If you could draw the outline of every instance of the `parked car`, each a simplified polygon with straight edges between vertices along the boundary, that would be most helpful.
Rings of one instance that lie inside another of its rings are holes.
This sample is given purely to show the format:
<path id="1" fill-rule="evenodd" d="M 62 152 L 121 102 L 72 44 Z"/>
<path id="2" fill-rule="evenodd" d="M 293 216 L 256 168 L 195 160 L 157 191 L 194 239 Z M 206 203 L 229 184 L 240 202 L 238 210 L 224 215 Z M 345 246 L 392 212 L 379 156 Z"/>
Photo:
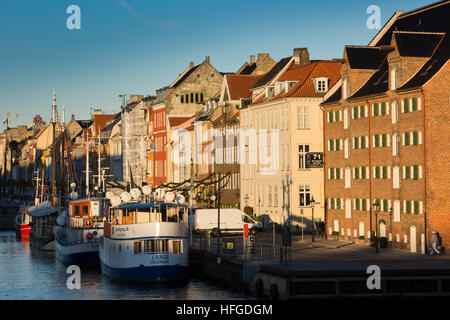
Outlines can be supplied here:
<path id="1" fill-rule="evenodd" d="M 258 232 L 263 230 L 262 222 L 257 222 L 239 209 L 231 208 L 220 209 L 220 229 L 221 233 L 243 233 L 244 228 L 244 224 L 248 224 L 248 229 L 250 234 L 254 235 Z M 216 235 L 218 230 L 218 209 L 197 209 L 194 214 L 190 219 L 189 223 L 193 231 L 199 232 L 210 231 Z"/>

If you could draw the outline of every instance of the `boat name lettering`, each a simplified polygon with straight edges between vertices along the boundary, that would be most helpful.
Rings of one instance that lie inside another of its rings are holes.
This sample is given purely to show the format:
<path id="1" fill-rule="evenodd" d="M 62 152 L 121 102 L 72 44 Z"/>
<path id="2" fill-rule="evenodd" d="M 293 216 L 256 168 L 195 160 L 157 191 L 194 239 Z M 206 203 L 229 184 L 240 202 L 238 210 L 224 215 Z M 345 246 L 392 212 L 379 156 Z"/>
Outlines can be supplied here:
<path id="1" fill-rule="evenodd" d="M 165 254 L 154 254 L 156 255 L 152 255 L 152 261 L 151 259 L 150 264 L 168 264 L 169 262 L 169 255 Z"/>

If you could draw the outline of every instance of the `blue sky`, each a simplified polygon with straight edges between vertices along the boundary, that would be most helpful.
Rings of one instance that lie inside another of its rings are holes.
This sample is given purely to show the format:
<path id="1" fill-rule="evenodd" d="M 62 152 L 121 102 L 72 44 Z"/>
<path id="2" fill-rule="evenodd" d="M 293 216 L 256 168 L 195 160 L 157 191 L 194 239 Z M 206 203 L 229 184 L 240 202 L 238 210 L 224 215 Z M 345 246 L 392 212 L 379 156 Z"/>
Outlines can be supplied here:
<path id="1" fill-rule="evenodd" d="M 4 122 L 7 111 L 12 110 L 15 123 L 16 113 L 20 113 L 19 124 L 30 122 L 35 114 L 40 114 L 46 121 L 50 119 L 53 88 L 56 88 L 58 108 L 64 103 L 66 108 L 66 121 L 73 113 L 78 119 L 89 118 L 91 108 L 102 108 L 106 113 L 119 112 L 121 100 L 117 96 L 122 93 L 154 94 L 155 90 L 170 83 L 193 61 L 200 64 L 206 56 L 211 56 L 211 62 L 219 71 L 234 72 L 252 55 L 267 51 L 275 60 L 292 55 L 293 47 L 308 47 L 312 59 L 342 58 L 343 45 L 367 45 L 378 31 L 366 28 L 367 15 L 366 10 L 369 5 L 378 5 L 381 10 L 381 26 L 398 10 L 408 11 L 432 3 L 424 0 L 370 1 L 351 0 L 345 2 L 328 0 L 316 1 L 286 0 L 277 2 L 264 0 L 255 1 L 177 0 L 166 1 L 142 0 L 2 0 L 0 6 L 0 121 Z M 67 7 L 74 4 L 81 8 L 81 30 L 67 30 Z"/>

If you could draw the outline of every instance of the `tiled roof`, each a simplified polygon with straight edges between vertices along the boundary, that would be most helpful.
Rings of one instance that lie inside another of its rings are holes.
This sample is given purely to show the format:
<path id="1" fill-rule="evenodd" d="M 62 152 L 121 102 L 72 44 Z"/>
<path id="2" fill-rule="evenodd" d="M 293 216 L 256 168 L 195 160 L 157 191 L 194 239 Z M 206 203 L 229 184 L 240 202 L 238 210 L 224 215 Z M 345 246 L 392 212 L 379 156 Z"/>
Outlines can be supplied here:
<path id="1" fill-rule="evenodd" d="M 446 0 L 433 3 L 429 5 L 401 14 L 394 23 L 378 42 L 374 46 L 389 45 L 391 41 L 392 35 L 395 30 L 402 31 L 438 32 L 449 32 L 450 20 L 448 17 L 450 16 L 450 1 Z"/>
<path id="2" fill-rule="evenodd" d="M 388 52 L 387 50 L 383 50 L 378 47 L 356 46 L 346 46 L 345 49 L 350 67 L 350 68 L 355 69 L 378 69 L 381 64 L 385 58 Z"/>
<path id="3" fill-rule="evenodd" d="M 199 65 L 193 67 L 184 73 L 182 77 L 175 82 L 171 87 L 174 88 L 178 87 L 189 75 L 197 69 Z"/>
<path id="4" fill-rule="evenodd" d="M 173 117 L 168 117 L 169 123 L 171 128 L 177 127 L 183 123 L 191 119 L 193 119 L 193 117 L 177 117 L 171 116 Z"/>
<path id="5" fill-rule="evenodd" d="M 328 88 L 331 88 L 340 78 L 340 70 L 342 63 L 341 61 L 326 60 L 322 61 L 316 61 L 307 65 L 297 68 L 299 69 L 303 69 L 303 71 L 298 70 L 298 76 L 300 79 L 299 83 L 286 93 L 279 94 L 275 99 L 278 99 L 290 97 L 322 97 L 327 93 L 323 92 L 317 92 L 315 88 L 313 79 L 323 77 L 329 79 Z"/>
<path id="6" fill-rule="evenodd" d="M 385 92 L 389 89 L 388 82 L 389 75 L 388 68 L 388 63 L 386 58 L 380 67 L 364 85 L 349 98 L 350 101 L 353 98 L 359 98 L 370 95 L 381 94 Z"/>
<path id="7" fill-rule="evenodd" d="M 394 32 L 394 36 L 399 52 L 400 56 L 415 57 L 431 57 L 435 49 L 445 34 L 443 33 L 435 33 L 413 32 Z"/>
<path id="8" fill-rule="evenodd" d="M 227 75 L 226 78 L 227 83 L 230 94 L 230 100 L 238 100 L 242 98 L 246 98 L 251 96 L 251 92 L 250 89 L 264 76 L 257 76 L 237 74 Z"/>
<path id="9" fill-rule="evenodd" d="M 248 64 L 248 63 L 241 69 L 238 74 L 245 75 L 249 75 L 255 70 L 257 66 L 256 63 Z"/>
<path id="10" fill-rule="evenodd" d="M 292 58 L 293 57 L 288 57 L 281 59 L 278 63 L 273 66 L 271 70 L 264 75 L 254 86 L 253 88 L 256 88 L 262 86 L 274 78 L 289 62 Z"/>
<path id="11" fill-rule="evenodd" d="M 400 88 L 398 90 L 408 89 L 422 86 L 440 70 L 449 59 L 450 47 L 450 40 L 448 34 L 441 43 L 433 55 L 422 67 L 415 75 Z"/>

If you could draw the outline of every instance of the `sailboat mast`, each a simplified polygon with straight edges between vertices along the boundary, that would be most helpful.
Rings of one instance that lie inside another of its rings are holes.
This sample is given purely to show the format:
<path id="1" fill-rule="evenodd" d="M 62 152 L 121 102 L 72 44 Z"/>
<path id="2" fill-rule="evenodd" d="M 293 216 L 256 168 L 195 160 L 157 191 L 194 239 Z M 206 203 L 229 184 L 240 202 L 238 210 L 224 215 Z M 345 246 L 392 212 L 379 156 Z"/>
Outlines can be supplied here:
<path id="1" fill-rule="evenodd" d="M 55 206 L 56 204 L 56 145 L 55 141 L 56 131 L 56 101 L 55 88 L 53 94 L 52 116 L 52 131 L 53 135 L 52 150 L 52 205 Z"/>
<path id="2" fill-rule="evenodd" d="M 86 144 L 86 197 L 90 198 L 89 181 L 89 141 L 87 141 Z"/>
<path id="3" fill-rule="evenodd" d="M 65 146 L 65 107 L 63 103 L 62 112 L 62 127 L 61 142 L 61 146 L 60 161 L 61 159 L 60 168 L 60 173 L 61 185 L 60 189 L 61 195 L 61 200 L 62 202 L 61 204 L 64 208 L 65 202 L 65 190 L 66 186 L 65 175 L 65 166 L 64 162 L 65 156 L 64 158 Z"/>

